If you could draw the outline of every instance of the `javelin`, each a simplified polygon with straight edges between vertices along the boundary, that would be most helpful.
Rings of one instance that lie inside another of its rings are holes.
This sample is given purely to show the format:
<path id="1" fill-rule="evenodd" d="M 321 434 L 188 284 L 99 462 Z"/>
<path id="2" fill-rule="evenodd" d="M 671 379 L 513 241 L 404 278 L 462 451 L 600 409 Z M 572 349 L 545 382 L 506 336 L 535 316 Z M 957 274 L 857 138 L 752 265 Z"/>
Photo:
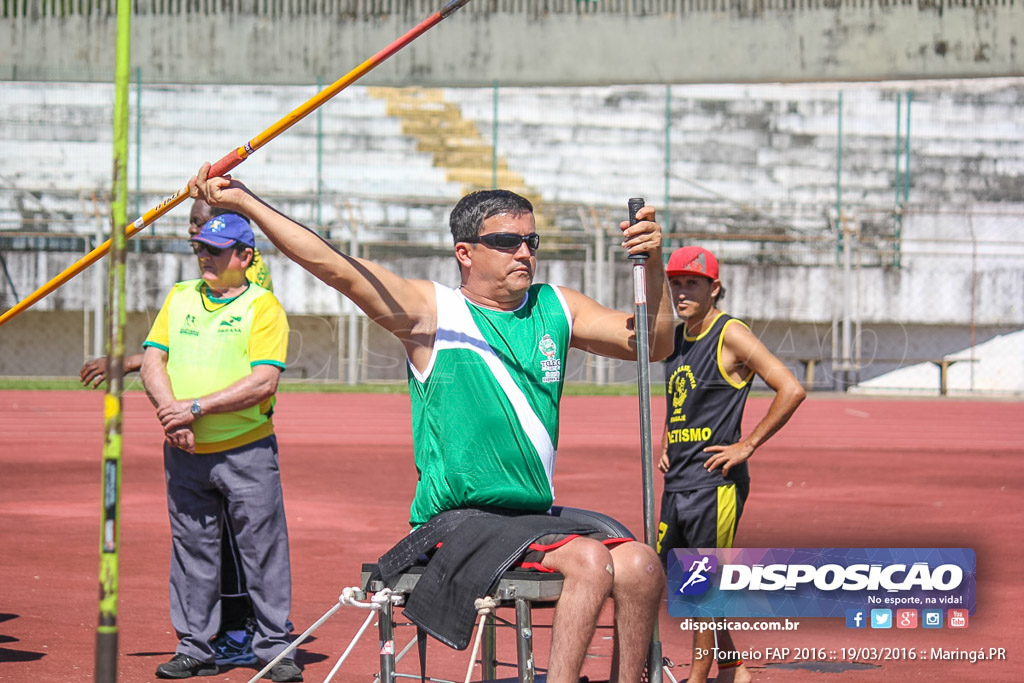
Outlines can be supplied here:
<path id="1" fill-rule="evenodd" d="M 298 107 L 267 129 L 240 147 L 227 154 L 213 165 L 209 172 L 209 177 L 219 177 L 227 174 L 257 150 L 299 121 L 451 14 L 467 4 L 471 0 L 449 0 L 445 5 L 395 41 Z M 108 239 L 21 301 L 0 315 L 0 326 L 60 287 L 108 253 L 113 243 Z M 187 185 L 124 227 L 125 237 L 130 238 L 180 204 L 188 195 Z"/>

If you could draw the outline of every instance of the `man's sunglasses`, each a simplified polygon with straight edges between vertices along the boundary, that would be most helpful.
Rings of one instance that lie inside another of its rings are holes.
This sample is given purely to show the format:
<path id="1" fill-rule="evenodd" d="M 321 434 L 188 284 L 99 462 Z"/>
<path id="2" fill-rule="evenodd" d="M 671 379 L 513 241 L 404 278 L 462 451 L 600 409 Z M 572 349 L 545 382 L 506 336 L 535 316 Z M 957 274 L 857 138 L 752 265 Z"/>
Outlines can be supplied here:
<path id="1" fill-rule="evenodd" d="M 482 243 L 489 247 L 501 250 L 517 250 L 522 243 L 526 243 L 528 247 L 531 251 L 535 251 L 539 248 L 540 240 L 540 235 L 536 233 L 531 233 L 526 235 L 522 235 L 515 233 L 492 233 L 461 240 L 468 243 Z"/>
<path id="2" fill-rule="evenodd" d="M 227 248 L 222 248 L 214 247 L 204 243 L 196 241 L 190 241 L 190 245 L 195 255 L 198 255 L 201 251 L 205 251 L 212 257 L 218 257 Z"/>

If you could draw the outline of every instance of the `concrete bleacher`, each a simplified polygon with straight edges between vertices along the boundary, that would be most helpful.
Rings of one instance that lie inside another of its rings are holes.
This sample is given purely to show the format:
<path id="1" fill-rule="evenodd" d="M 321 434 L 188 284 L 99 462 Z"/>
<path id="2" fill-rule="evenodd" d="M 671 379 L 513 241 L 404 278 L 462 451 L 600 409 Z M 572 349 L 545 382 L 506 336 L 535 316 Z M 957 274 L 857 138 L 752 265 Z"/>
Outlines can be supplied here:
<path id="1" fill-rule="evenodd" d="M 260 194 L 287 195 L 397 196 L 434 201 L 458 196 L 462 186 L 447 179 L 429 153 L 417 151 L 415 139 L 402 134 L 400 120 L 386 115 L 384 103 L 365 96 L 363 89 L 354 88 L 339 95 L 255 153 L 234 172 Z M 0 217 L 0 228 L 23 227 L 25 195 L 31 195 L 32 211 L 64 218 L 65 222 L 52 230 L 93 233 L 94 222 L 80 219 L 82 194 L 104 197 L 109 191 L 112 145 L 112 87 L 100 84 L 60 84 L 8 83 L 0 105 Z M 215 161 L 264 131 L 316 92 L 314 87 L 236 88 L 209 86 L 144 86 L 141 96 L 141 116 L 137 118 L 138 93 L 133 90 L 130 100 L 129 190 L 146 196 L 143 211 L 184 185 L 203 160 Z M 363 209 L 363 215 L 383 216 L 388 212 L 371 201 Z M 330 201 L 324 209 L 328 219 L 339 219 L 339 211 Z M 178 208 L 170 233 L 179 229 L 184 213 Z M 159 224 L 152 232 L 165 232 Z"/>
<path id="2" fill-rule="evenodd" d="M 507 88 L 497 91 L 499 153 L 549 200 L 607 203 L 632 187 L 664 202 L 665 164 L 669 162 L 669 195 L 673 201 L 716 199 L 738 203 L 835 205 L 839 153 L 839 91 L 843 91 L 841 168 L 842 200 L 855 206 L 891 209 L 904 179 L 895 172 L 897 141 L 902 174 L 905 163 L 907 92 L 912 91 L 910 139 L 910 200 L 927 204 L 963 204 L 978 200 L 1016 201 L 1011 185 L 1024 164 L 1024 123 L 1013 113 L 1023 85 L 1018 80 L 931 83 L 672 86 L 668 132 L 671 145 L 666 154 L 666 88 L 662 86 L 630 86 L 565 90 L 558 88 Z M 464 115 L 477 121 L 484 136 L 493 137 L 495 92 L 487 89 L 448 89 L 445 95 L 461 105 Z M 900 99 L 899 141 L 897 137 L 897 95 Z"/>
<path id="3" fill-rule="evenodd" d="M 930 209 L 1019 202 L 1018 177 L 1024 166 L 1024 121 L 1015 115 L 1024 84 L 1020 78 L 975 81 L 866 84 L 776 84 L 672 86 L 646 85 L 582 88 L 479 88 L 430 90 L 350 87 L 262 148 L 235 170 L 235 175 L 300 221 L 319 224 L 334 239 L 348 240 L 355 228 L 363 240 L 444 242 L 445 211 L 466 190 L 490 186 L 496 162 L 498 183 L 534 200 L 545 234 L 614 225 L 601 215 L 588 221 L 570 210 L 548 217 L 547 205 L 566 203 L 614 207 L 637 195 L 662 210 L 670 200 L 669 231 L 824 239 L 816 257 L 794 256 L 807 265 L 832 263 L 837 182 L 841 183 L 843 209 L 864 233 L 894 239 L 894 209 L 904 190 L 907 92 L 912 92 L 909 203 Z M 110 180 L 112 86 L 101 84 L 5 83 L 0 112 L 0 228 L 94 234 L 100 227 Z M 132 87 L 128 185 L 143 196 L 129 204 L 129 213 L 149 208 L 182 186 L 203 160 L 217 160 L 282 118 L 316 92 L 316 86 L 256 86 L 144 85 L 141 94 Z M 146 234 L 180 235 L 187 211 L 179 206 Z M 755 241 L 722 245 L 727 259 L 761 258 L 762 245 Z M 838 170 L 839 91 L 843 91 L 841 174 Z"/>
<path id="4" fill-rule="evenodd" d="M 988 336 L 1021 327 L 1021 246 L 1012 233 L 1024 212 L 1017 187 L 1024 167 L 1024 121 L 1017 116 L 1024 78 L 980 81 L 873 84 L 672 86 L 666 153 L 666 87 L 498 88 L 496 148 L 494 88 L 446 89 L 421 93 L 352 87 L 254 154 L 234 173 L 281 210 L 346 246 L 355 232 L 364 254 L 411 276 L 452 283 L 457 274 L 448 256 L 447 211 L 467 189 L 490 186 L 496 152 L 499 184 L 527 194 L 571 240 L 562 254 L 545 253 L 539 276 L 599 297 L 593 259 L 595 226 L 611 231 L 624 214 L 626 198 L 639 195 L 663 210 L 668 161 L 669 229 L 717 250 L 728 270 L 728 310 L 748 320 L 777 352 L 789 358 L 817 358 L 820 384 L 829 376 L 819 338 L 838 311 L 835 229 L 838 93 L 843 92 L 841 199 L 855 229 L 895 242 L 893 210 L 904 179 L 896 174 L 896 98 L 901 97 L 900 143 L 905 144 L 907 92 L 912 90 L 909 207 L 899 240 L 903 264 L 895 269 L 866 238 L 857 247 L 861 270 L 856 307 L 866 329 L 886 325 L 885 349 L 914 341 L 916 358 L 935 357 L 954 349 L 943 341 L 972 321 Z M 87 247 L 85 237 L 106 229 L 106 198 L 110 191 L 112 87 L 100 84 L 5 83 L 0 112 L 0 240 L 18 295 L 23 297 L 75 260 Z M 130 101 L 129 214 L 150 208 L 183 185 L 202 161 L 219 159 L 291 111 L 315 92 L 315 87 L 144 86 L 139 120 L 134 85 Z M 303 330 L 305 376 L 319 376 L 323 358 L 339 352 L 341 318 L 351 310 L 339 295 L 269 248 L 266 254 L 296 329 Z M 129 267 L 128 310 L 142 314 L 157 307 L 171 282 L 190 275 L 195 264 L 181 238 L 187 217 L 187 201 L 143 234 L 168 238 L 144 245 Z M 81 338 L 73 312 L 95 305 L 102 283 L 97 269 L 38 303 L 32 313 L 69 315 L 58 325 L 73 331 L 63 343 L 62 373 L 71 371 Z M 630 307 L 628 267 L 609 262 L 606 305 Z M 58 239 L 9 237 L 16 231 L 82 234 L 81 244 Z M 0 282 L 0 311 L 16 299 L 6 282 Z M 965 235 L 974 240 L 976 266 L 964 261 Z M 392 364 L 401 373 L 401 353 Z"/>
<path id="5" fill-rule="evenodd" d="M 815 205 L 818 211 L 781 222 L 799 230 L 828 230 L 823 212 L 836 204 L 837 179 L 842 184 L 842 201 L 854 208 L 889 211 L 902 192 L 903 177 L 897 177 L 896 97 L 900 96 L 900 174 L 905 166 L 906 92 L 912 90 L 910 144 L 910 200 L 927 205 L 1016 200 L 1016 179 L 1024 167 L 1024 123 L 1016 114 L 1022 83 L 1007 79 L 956 83 L 673 86 L 669 103 L 665 86 L 562 88 L 443 89 L 418 102 L 412 115 L 379 92 L 390 89 L 351 87 L 250 157 L 235 173 L 262 193 L 360 195 L 451 200 L 470 188 L 491 185 L 496 93 L 498 184 L 519 189 L 538 201 L 615 205 L 626 195 L 643 194 L 655 205 L 664 204 L 667 179 L 670 202 L 712 201 L 734 206 L 780 207 L 780 216 L 796 206 Z M 215 160 L 251 139 L 314 94 L 316 87 L 147 86 L 131 95 L 129 188 L 162 197 L 180 187 L 202 160 Z M 7 83 L 0 107 L 0 183 L 5 191 L 107 192 L 110 173 L 112 87 L 100 84 Z M 843 91 L 841 172 L 838 176 L 838 91 Z M 0 200 L 0 212 L 13 206 L 10 197 Z"/>

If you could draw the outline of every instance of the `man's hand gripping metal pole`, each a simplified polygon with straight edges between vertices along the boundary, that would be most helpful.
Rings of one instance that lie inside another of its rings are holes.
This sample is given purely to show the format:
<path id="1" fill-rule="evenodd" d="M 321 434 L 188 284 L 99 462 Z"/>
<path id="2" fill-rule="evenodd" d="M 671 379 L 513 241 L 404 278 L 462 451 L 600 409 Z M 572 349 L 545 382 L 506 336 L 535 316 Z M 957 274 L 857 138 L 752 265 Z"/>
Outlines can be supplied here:
<path id="1" fill-rule="evenodd" d="M 645 266 L 648 254 L 644 253 L 629 256 L 633 263 L 633 279 L 635 310 L 634 323 L 637 354 L 639 407 L 641 436 L 641 460 L 642 464 L 644 541 L 656 550 L 656 533 L 654 515 L 654 498 L 650 378 L 650 354 L 647 318 L 647 282 Z M 657 621 L 653 629 L 651 646 L 648 657 L 647 683 L 662 683 L 662 653 Z M 628 202 L 628 219 L 631 224 L 638 222 L 636 214 L 645 204 L 644 198 L 630 198 Z"/>

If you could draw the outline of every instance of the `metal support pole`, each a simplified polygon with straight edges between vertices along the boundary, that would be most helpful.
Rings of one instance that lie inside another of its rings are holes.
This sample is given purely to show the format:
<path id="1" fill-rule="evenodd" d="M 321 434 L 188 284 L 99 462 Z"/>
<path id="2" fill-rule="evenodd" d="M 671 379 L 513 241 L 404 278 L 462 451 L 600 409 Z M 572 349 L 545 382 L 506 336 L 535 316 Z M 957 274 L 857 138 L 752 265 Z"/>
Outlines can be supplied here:
<path id="1" fill-rule="evenodd" d="M 526 600 L 518 597 L 515 599 L 516 621 L 517 649 L 518 677 L 519 683 L 534 683 L 535 675 L 535 666 L 532 643 L 532 619 L 530 603 Z"/>
<path id="2" fill-rule="evenodd" d="M 487 613 L 484 617 L 485 623 L 481 646 L 481 676 L 483 680 L 487 681 L 496 679 L 497 648 L 496 639 L 496 619 L 493 613 Z"/>
<path id="3" fill-rule="evenodd" d="M 380 683 L 393 683 L 395 676 L 395 652 L 393 615 L 394 611 L 392 603 L 388 600 L 383 602 L 378 615 L 378 628 L 380 647 L 379 655 L 380 667 Z"/>
<path id="4" fill-rule="evenodd" d="M 647 315 L 647 287 L 646 268 L 647 254 L 638 254 L 630 257 L 633 262 L 633 276 L 635 311 L 634 324 L 637 358 L 643 488 L 644 541 L 655 549 L 657 537 L 655 529 L 651 408 L 651 393 L 649 372 L 650 360 Z M 658 624 L 654 623 L 648 659 L 648 683 L 662 683 L 662 667 L 661 648 Z M 630 223 L 637 223 L 636 214 L 645 203 L 643 198 L 631 198 L 628 202 L 628 219 Z"/>

